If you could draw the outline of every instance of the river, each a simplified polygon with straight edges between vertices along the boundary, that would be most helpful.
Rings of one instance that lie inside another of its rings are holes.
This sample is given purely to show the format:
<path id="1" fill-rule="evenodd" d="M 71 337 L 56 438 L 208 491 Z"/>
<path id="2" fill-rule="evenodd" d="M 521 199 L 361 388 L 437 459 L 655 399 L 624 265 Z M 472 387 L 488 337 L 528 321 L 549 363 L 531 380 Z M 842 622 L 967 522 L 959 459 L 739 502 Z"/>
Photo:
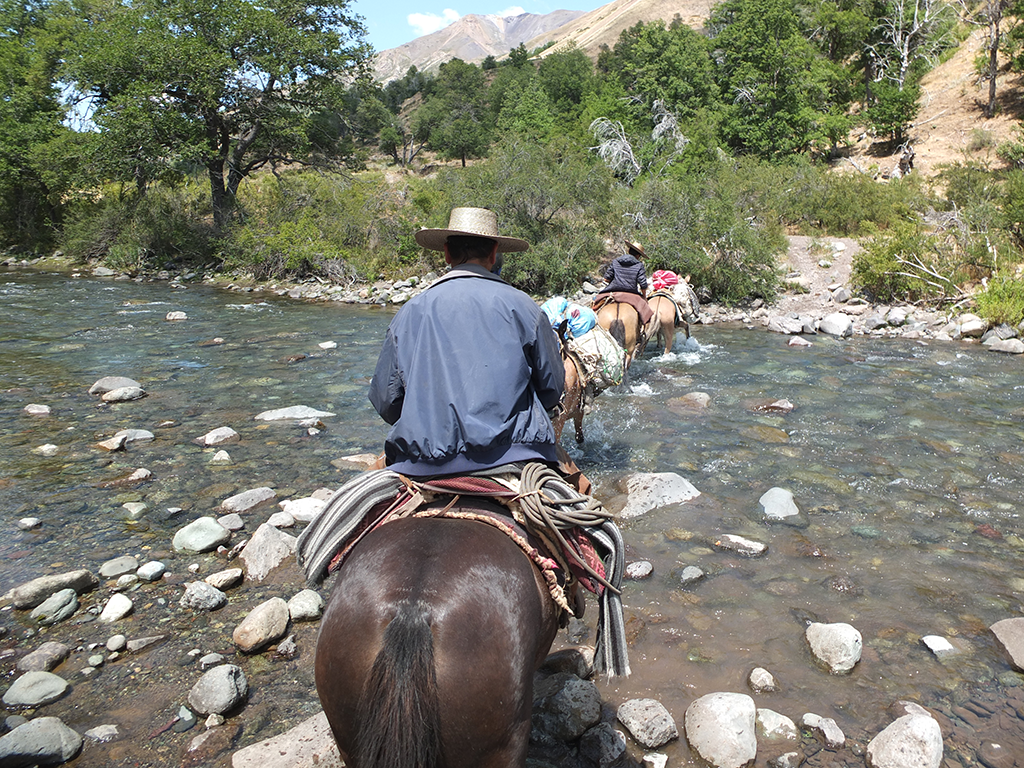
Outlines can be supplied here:
<path id="1" fill-rule="evenodd" d="M 949 711 L 983 692 L 988 701 L 1020 683 L 987 628 L 1000 619 L 1020 615 L 1024 584 L 1024 453 L 1024 391 L 1020 360 L 965 343 L 811 337 L 811 347 L 790 347 L 787 337 L 737 326 L 695 326 L 695 340 L 666 356 L 648 355 L 633 366 L 627 384 L 601 394 L 585 422 L 586 442 L 576 447 L 569 427 L 562 441 L 613 512 L 625 505 L 624 482 L 633 473 L 671 472 L 690 480 L 701 496 L 621 523 L 629 560 L 650 560 L 654 576 L 625 586 L 624 604 L 634 635 L 631 678 L 598 685 L 610 706 L 635 696 L 657 698 L 681 724 L 687 703 L 712 691 L 749 692 L 745 678 L 756 665 L 772 671 L 782 688 L 756 701 L 798 721 L 805 711 L 833 718 L 853 742 L 864 743 L 891 720 L 885 711 L 898 698 Z M 116 629 L 132 636 L 161 626 L 173 636 L 152 654 L 108 665 L 90 679 L 73 678 L 73 694 L 37 712 L 58 715 L 78 730 L 116 721 L 129 737 L 107 744 L 88 744 L 73 766 L 176 764 L 192 734 L 154 733 L 176 713 L 197 675 L 189 650 L 231 652 L 231 628 L 263 596 L 295 594 L 294 573 L 249 587 L 245 599 L 205 617 L 184 616 L 177 603 L 189 564 L 198 562 L 201 575 L 226 566 L 213 555 L 184 558 L 169 547 L 174 532 L 236 492 L 268 484 L 283 500 L 338 486 L 356 471 L 332 459 L 379 451 L 386 430 L 364 396 L 392 309 L 293 301 L 266 294 L 21 271 L 0 271 L 0 593 L 44 573 L 90 568 L 123 553 L 164 560 L 178 579 L 142 588 L 137 612 Z M 315 626 L 299 628 L 296 659 L 243 658 L 254 692 L 238 720 L 235 748 L 280 732 L 317 711 L 311 668 Z M 0 648 L 15 649 L 0 660 L 10 680 L 15 658 L 51 638 L 84 648 L 56 671 L 71 677 L 89 648 L 113 633 L 83 612 L 55 628 L 36 630 L 24 611 L 0 612 Z M 864 637 L 864 657 L 850 675 L 831 676 L 814 663 L 802 633 L 807 617 L 854 625 Z M 301 404 L 337 414 L 318 435 L 289 423 L 257 423 L 257 412 Z M 757 500 L 773 486 L 792 491 L 806 526 L 766 525 Z M 87 390 L 108 374 L 142 382 L 147 398 L 106 406 Z M 238 430 L 242 442 L 228 446 L 232 464 L 210 464 L 213 451 L 192 441 L 221 425 Z M 714 541 L 727 532 L 768 544 L 768 554 L 752 560 L 716 550 Z M 94 446 L 127 427 L 151 430 L 156 438 L 114 454 Z M 927 634 L 947 637 L 963 652 L 940 663 L 920 641 Z M 153 481 L 129 490 L 103 486 L 141 466 L 153 471 Z M 705 570 L 705 580 L 682 588 L 677 573 L 688 564 Z M 664 748 L 674 766 L 692 761 L 682 739 Z M 149 505 L 141 519 L 132 519 L 121 506 L 131 500 Z M 794 406 L 788 413 L 759 407 L 784 398 Z M 682 396 L 706 392 L 709 404 L 694 408 Z M 48 404 L 50 416 L 29 416 L 27 404 Z M 34 531 L 15 528 L 25 516 L 43 520 Z M 33 451 L 45 443 L 58 446 L 50 458 Z M 169 311 L 185 311 L 187 320 L 166 321 Z M 947 741 L 947 756 L 962 753 Z"/>

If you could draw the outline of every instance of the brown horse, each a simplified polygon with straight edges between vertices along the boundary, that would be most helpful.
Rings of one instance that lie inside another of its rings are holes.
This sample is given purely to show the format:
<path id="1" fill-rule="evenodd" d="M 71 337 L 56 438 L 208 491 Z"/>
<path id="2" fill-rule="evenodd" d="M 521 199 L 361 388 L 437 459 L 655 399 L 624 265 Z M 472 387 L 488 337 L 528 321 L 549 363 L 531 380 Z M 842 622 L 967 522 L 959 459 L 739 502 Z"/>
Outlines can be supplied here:
<path id="1" fill-rule="evenodd" d="M 558 627 L 557 609 L 537 569 L 515 542 L 495 527 L 471 519 L 407 518 L 391 522 L 366 535 L 348 556 L 339 571 L 319 631 L 315 663 L 316 688 L 346 766 L 350 768 L 521 768 L 525 763 L 531 728 L 533 674 L 548 652 Z"/>
<path id="2" fill-rule="evenodd" d="M 671 352 L 674 342 L 675 326 L 680 326 L 684 329 L 685 337 L 689 338 L 689 325 L 685 319 L 677 319 L 678 315 L 676 305 L 670 296 L 663 294 L 655 294 L 648 302 L 653 312 L 652 318 L 646 326 L 645 341 L 657 339 L 661 344 L 664 354 Z"/>
<path id="3" fill-rule="evenodd" d="M 643 325 L 636 309 L 630 304 L 617 301 L 610 301 L 597 309 L 597 321 L 626 352 L 626 362 L 627 368 L 641 348 L 643 337 Z"/>
<path id="4" fill-rule="evenodd" d="M 552 419 L 556 443 L 560 442 L 562 432 L 567 421 L 572 418 L 574 423 L 576 443 L 582 443 L 584 439 L 582 424 L 585 402 L 585 384 L 580 362 L 570 350 L 567 335 L 567 321 L 563 321 L 556 331 L 560 341 L 561 355 L 564 366 L 564 389 L 557 413 Z"/>

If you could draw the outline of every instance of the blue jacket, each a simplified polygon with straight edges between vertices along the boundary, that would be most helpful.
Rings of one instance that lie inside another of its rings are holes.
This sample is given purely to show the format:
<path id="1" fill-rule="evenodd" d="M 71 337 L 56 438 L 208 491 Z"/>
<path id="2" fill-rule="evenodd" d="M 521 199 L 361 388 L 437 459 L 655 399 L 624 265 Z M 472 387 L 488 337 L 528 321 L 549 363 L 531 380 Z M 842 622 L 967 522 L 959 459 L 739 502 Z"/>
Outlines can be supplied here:
<path id="1" fill-rule="evenodd" d="M 393 425 L 385 441 L 385 456 L 390 469 L 413 477 L 465 473 L 519 461 L 557 462 L 554 432 L 547 411 L 559 403 L 564 383 L 564 369 L 557 338 L 546 316 L 531 298 L 477 265 L 461 265 L 404 306 L 390 324 L 370 386 L 369 399 L 385 421 Z"/>
<path id="2" fill-rule="evenodd" d="M 603 277 L 610 282 L 598 293 L 626 292 L 639 294 L 641 290 L 646 291 L 648 283 L 644 266 L 633 254 L 625 254 L 614 259 L 606 268 L 603 273 Z"/>

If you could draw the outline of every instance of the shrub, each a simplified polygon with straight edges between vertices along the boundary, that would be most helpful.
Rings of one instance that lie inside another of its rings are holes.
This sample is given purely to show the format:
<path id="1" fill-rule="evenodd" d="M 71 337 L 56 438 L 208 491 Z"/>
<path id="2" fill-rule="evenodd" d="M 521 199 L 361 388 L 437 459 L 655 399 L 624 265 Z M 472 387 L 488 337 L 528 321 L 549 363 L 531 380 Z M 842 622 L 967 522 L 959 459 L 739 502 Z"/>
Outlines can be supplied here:
<path id="1" fill-rule="evenodd" d="M 1005 323 L 1013 325 L 1019 324 L 1024 318 L 1024 282 L 1020 278 L 998 277 L 988 282 L 985 290 L 975 296 L 976 303 L 979 314 L 994 323 Z"/>

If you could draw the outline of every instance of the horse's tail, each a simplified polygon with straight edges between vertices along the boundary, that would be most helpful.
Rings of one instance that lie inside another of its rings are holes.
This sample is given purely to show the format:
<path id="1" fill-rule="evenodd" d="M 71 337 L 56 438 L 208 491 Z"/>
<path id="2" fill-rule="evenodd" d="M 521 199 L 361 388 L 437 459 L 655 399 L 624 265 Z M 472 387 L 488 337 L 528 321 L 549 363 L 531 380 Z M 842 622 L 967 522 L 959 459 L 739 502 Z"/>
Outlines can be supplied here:
<path id="1" fill-rule="evenodd" d="M 403 601 L 396 606 L 397 612 L 385 631 L 381 648 L 374 662 L 359 704 L 359 719 L 362 724 L 356 746 L 357 764 L 362 768 L 396 768 L 400 766 L 431 768 L 437 764 L 440 756 L 440 714 L 429 606 L 422 602 Z"/>

